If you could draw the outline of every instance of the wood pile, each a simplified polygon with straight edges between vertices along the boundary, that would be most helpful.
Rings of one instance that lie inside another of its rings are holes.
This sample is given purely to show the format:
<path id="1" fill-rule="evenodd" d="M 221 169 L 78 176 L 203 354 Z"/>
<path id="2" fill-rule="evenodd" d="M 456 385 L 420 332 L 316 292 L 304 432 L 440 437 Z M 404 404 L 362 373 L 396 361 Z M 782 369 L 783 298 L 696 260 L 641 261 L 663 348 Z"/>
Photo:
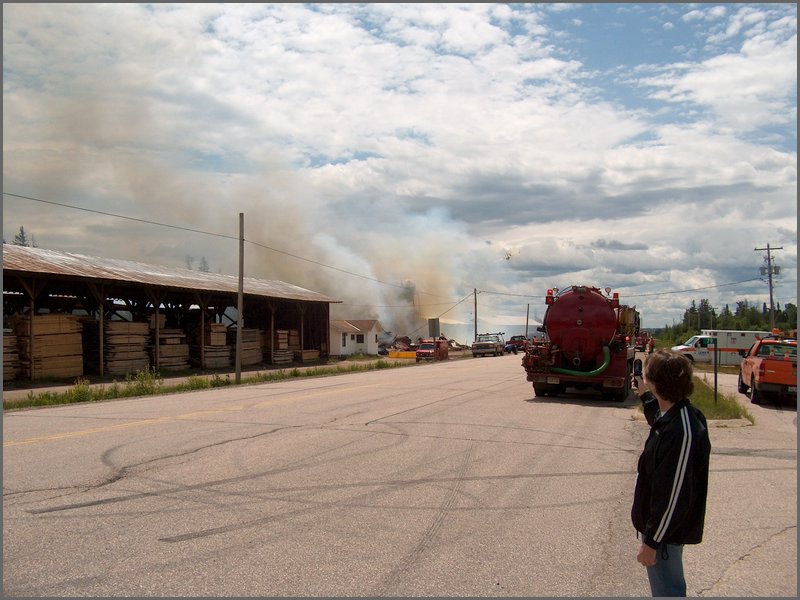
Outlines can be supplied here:
<path id="1" fill-rule="evenodd" d="M 293 353 L 298 354 L 301 350 L 300 335 L 298 330 L 289 330 L 288 347 Z"/>
<path id="2" fill-rule="evenodd" d="M 313 349 L 306 349 L 301 352 L 300 358 L 302 362 L 306 362 L 318 360 L 320 356 L 320 351 Z"/>
<path id="3" fill-rule="evenodd" d="M 83 361 L 82 328 L 78 317 L 66 314 L 54 313 L 33 316 L 32 340 L 31 336 L 31 321 L 29 315 L 13 315 L 8 321 L 17 338 L 19 357 L 19 375 L 24 378 L 63 377 L 83 376 Z"/>
<path id="4" fill-rule="evenodd" d="M 151 330 L 153 339 L 151 349 L 151 353 L 153 357 L 153 364 L 158 365 L 158 369 L 175 370 L 187 369 L 189 366 L 189 345 L 186 341 L 186 335 L 181 329 L 173 328 L 166 328 L 158 330 L 158 346 L 156 346 L 156 330 Z M 156 362 L 156 347 L 158 348 L 158 359 Z"/>
<path id="5" fill-rule="evenodd" d="M 103 323 L 104 337 L 103 344 L 104 374 L 119 375 L 133 374 L 149 368 L 150 362 L 148 347 L 150 330 L 147 322 L 131 322 L 119 320 L 107 320 Z M 83 342 L 86 350 L 85 361 L 87 368 L 96 373 L 100 372 L 99 357 L 99 340 L 100 322 L 96 320 L 83 320 Z"/>
<path id="6" fill-rule="evenodd" d="M 17 338 L 12 329 L 3 329 L 3 381 L 10 381 L 16 379 L 19 372 L 19 356 L 17 344 Z"/>
<path id="7" fill-rule="evenodd" d="M 231 366 L 231 349 L 227 342 L 227 329 L 226 325 L 219 323 L 207 323 L 205 329 L 203 344 L 200 344 L 199 336 L 199 331 L 195 331 L 194 343 L 190 347 L 190 359 L 193 364 L 202 368 L 223 368 Z M 202 364 L 203 355 L 206 363 Z"/>
<path id="8" fill-rule="evenodd" d="M 260 341 L 261 331 L 257 329 L 242 328 L 241 362 L 241 366 L 259 364 L 263 362 L 262 346 Z M 228 343 L 231 347 L 231 358 L 235 361 L 237 327 L 231 327 L 228 331 Z"/>
<path id="9" fill-rule="evenodd" d="M 291 364 L 293 360 L 293 352 L 290 348 L 289 344 L 290 340 L 290 330 L 276 330 L 275 335 L 275 341 L 273 353 L 272 364 Z"/>

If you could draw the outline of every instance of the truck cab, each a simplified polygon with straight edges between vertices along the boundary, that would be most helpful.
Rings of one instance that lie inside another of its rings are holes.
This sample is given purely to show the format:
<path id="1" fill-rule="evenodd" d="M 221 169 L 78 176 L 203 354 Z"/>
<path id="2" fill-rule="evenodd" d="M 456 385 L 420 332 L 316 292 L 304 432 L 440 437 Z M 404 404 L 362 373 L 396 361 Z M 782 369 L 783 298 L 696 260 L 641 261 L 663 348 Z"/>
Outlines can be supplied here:
<path id="1" fill-rule="evenodd" d="M 672 351 L 683 354 L 693 362 L 702 363 L 707 363 L 712 361 L 712 354 L 708 347 L 715 347 L 715 337 L 704 335 L 694 335 L 682 344 L 671 347 Z"/>
<path id="2" fill-rule="evenodd" d="M 796 403 L 797 395 L 797 338 L 789 338 L 776 331 L 771 335 L 757 340 L 742 359 L 739 371 L 738 392 L 749 395 L 752 404 L 761 404 L 764 398 L 793 398 Z"/>
<path id="3" fill-rule="evenodd" d="M 445 360 L 449 358 L 449 344 L 448 340 L 442 339 L 429 339 L 422 339 L 416 350 L 415 357 L 417 363 L 424 360 L 436 361 L 437 360 Z"/>
<path id="4" fill-rule="evenodd" d="M 501 356 L 505 350 L 504 332 L 498 332 L 496 333 L 483 333 L 477 335 L 471 347 L 472 357 L 477 357 L 487 355 Z"/>

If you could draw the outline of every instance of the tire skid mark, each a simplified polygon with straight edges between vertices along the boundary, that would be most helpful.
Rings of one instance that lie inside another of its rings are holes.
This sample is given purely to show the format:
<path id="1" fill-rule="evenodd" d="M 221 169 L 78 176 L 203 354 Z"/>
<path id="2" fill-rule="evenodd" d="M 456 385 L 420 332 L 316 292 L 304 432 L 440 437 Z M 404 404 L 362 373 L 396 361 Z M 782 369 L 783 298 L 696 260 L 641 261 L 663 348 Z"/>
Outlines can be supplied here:
<path id="1" fill-rule="evenodd" d="M 405 574 L 411 570 L 436 537 L 446 519 L 456 504 L 458 499 L 461 495 L 461 491 L 471 459 L 471 455 L 475 444 L 472 442 L 464 454 L 462 462 L 454 481 L 454 484 L 440 506 L 431 524 L 408 555 L 387 575 L 380 590 L 375 591 L 375 596 L 389 596 Z"/>

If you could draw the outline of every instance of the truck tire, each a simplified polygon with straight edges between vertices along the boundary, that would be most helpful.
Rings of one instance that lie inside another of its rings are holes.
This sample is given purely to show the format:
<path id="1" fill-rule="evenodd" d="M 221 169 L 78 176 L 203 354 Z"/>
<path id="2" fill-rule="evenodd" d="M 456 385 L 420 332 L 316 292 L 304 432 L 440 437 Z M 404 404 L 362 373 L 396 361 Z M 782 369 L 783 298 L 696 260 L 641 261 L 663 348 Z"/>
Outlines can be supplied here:
<path id="1" fill-rule="evenodd" d="M 539 397 L 543 397 L 547 396 L 547 392 L 545 388 L 543 387 L 537 387 L 535 384 L 533 387 L 535 395 L 535 396 Z"/>
<path id="2" fill-rule="evenodd" d="M 741 371 L 739 372 L 738 383 L 738 392 L 742 394 L 747 394 L 748 390 L 748 386 L 744 384 Z"/>
<path id="3" fill-rule="evenodd" d="M 762 403 L 762 394 L 758 390 L 756 386 L 754 377 L 751 378 L 750 395 L 750 400 L 752 404 L 759 405 Z"/>

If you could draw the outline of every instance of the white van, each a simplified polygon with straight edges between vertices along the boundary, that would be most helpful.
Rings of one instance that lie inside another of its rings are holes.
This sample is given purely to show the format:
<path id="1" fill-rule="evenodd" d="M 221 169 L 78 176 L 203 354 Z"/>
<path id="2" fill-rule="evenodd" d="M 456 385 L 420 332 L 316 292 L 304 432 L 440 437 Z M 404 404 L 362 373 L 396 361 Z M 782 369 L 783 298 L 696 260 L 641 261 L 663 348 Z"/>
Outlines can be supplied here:
<path id="1" fill-rule="evenodd" d="M 739 365 L 743 356 L 756 340 L 757 337 L 763 337 L 770 334 L 766 331 L 742 330 L 702 330 L 701 335 L 693 336 L 682 344 L 671 347 L 673 351 L 685 354 L 691 360 L 698 363 L 713 363 L 717 344 L 719 339 L 719 365 Z"/>

